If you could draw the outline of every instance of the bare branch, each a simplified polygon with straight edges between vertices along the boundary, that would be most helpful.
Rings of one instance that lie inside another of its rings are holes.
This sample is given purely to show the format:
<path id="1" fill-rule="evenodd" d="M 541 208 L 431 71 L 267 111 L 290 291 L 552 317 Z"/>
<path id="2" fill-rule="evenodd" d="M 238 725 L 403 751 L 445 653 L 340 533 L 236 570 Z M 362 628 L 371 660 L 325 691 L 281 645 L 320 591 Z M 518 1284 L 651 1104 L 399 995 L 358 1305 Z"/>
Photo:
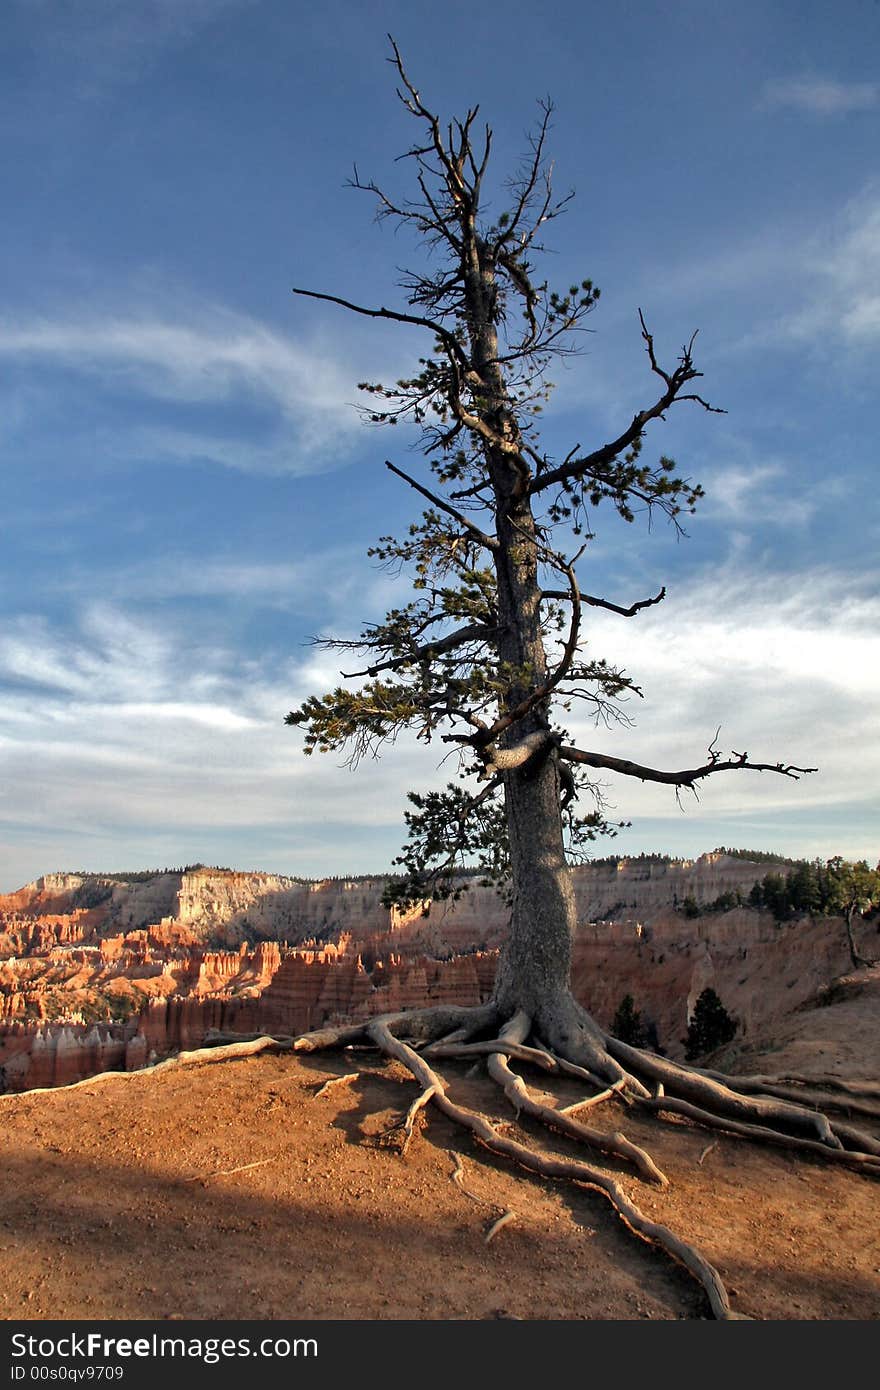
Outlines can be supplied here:
<path id="1" fill-rule="evenodd" d="M 544 101 L 542 105 L 542 119 L 537 133 L 532 139 L 532 159 L 520 182 L 519 195 L 512 214 L 507 222 L 501 235 L 496 239 L 496 250 L 513 240 L 541 176 L 545 141 L 553 109 L 551 101 Z M 550 197 L 550 180 L 548 175 L 546 182 L 546 197 L 541 216 L 536 220 L 528 236 L 530 238 L 545 219 Z"/>
<path id="2" fill-rule="evenodd" d="M 410 113 L 425 121 L 430 131 L 433 150 L 441 164 L 450 194 L 457 201 L 464 201 L 467 190 L 461 175 L 461 168 L 444 144 L 438 117 L 423 104 L 419 93 L 407 75 L 398 47 L 393 37 L 388 35 L 394 55 L 390 60 L 397 70 L 405 90 L 398 89 L 398 95 L 402 103 Z M 418 157 L 430 152 L 425 149 L 414 148 L 410 153 Z"/>
<path id="3" fill-rule="evenodd" d="M 487 535 L 469 518 L 444 499 L 433 493 L 391 462 L 386 460 L 386 467 L 401 478 L 422 495 L 447 514 L 453 517 L 462 527 L 476 538 L 483 545 L 493 551 L 498 549 L 498 544 L 497 538 Z"/>
<path id="4" fill-rule="evenodd" d="M 375 676 L 384 671 L 392 670 L 430 660 L 437 656 L 454 649 L 468 642 L 479 640 L 486 641 L 497 630 L 481 624 L 471 624 L 421 646 L 404 655 L 392 658 L 359 671 L 349 673 L 341 672 L 344 679 L 351 679 L 362 676 Z"/>
<path id="5" fill-rule="evenodd" d="M 435 227 L 450 244 L 457 255 L 461 255 L 462 247 L 461 240 L 451 230 L 448 219 L 443 217 L 441 210 L 438 208 L 425 180 L 423 173 L 420 169 L 418 176 L 418 182 L 426 202 L 431 211 Z"/>
<path id="6" fill-rule="evenodd" d="M 456 253 L 460 253 L 460 244 L 444 221 L 440 212 L 434 205 L 423 184 L 423 191 L 432 213 L 431 217 L 427 216 L 424 210 L 414 203 L 395 204 L 374 180 L 363 182 L 355 163 L 353 178 L 347 181 L 347 186 L 359 191 L 367 192 L 376 198 L 379 205 L 376 216 L 377 220 L 386 217 L 395 217 L 401 221 L 414 223 L 424 235 L 429 233 L 446 239 Z"/>
<path id="7" fill-rule="evenodd" d="M 559 756 L 564 760 L 613 771 L 644 781 L 651 781 L 681 787 L 692 787 L 694 783 L 716 772 L 732 770 L 768 771 L 797 780 L 803 775 L 816 772 L 818 768 L 800 767 L 791 765 L 751 762 L 746 754 L 734 754 L 727 760 L 711 755 L 708 763 L 696 768 L 677 771 L 665 771 L 641 765 L 628 760 L 583 750 L 563 744 L 559 750 Z"/>
<path id="8" fill-rule="evenodd" d="M 592 476 L 615 461 L 619 455 L 641 439 L 646 425 L 651 421 L 662 417 L 669 407 L 680 400 L 696 400 L 712 413 L 727 413 L 694 394 L 682 395 L 682 387 L 703 374 L 695 369 L 691 353 L 694 337 L 684 349 L 675 370 L 669 374 L 660 367 L 655 355 L 652 335 L 648 332 L 641 309 L 638 311 L 642 332 L 652 369 L 665 383 L 666 389 L 652 405 L 634 415 L 630 425 L 614 440 L 585 456 L 572 459 L 570 455 L 562 464 L 535 477 L 528 488 L 529 495 L 534 495 L 553 485 L 571 482 L 586 476 Z"/>
<path id="9" fill-rule="evenodd" d="M 292 286 L 292 293 L 299 296 L 333 303 L 363 316 L 386 319 L 397 322 L 425 327 L 435 334 L 444 344 L 451 358 L 455 358 L 464 369 L 469 366 L 468 360 L 452 332 L 441 323 L 425 317 L 388 309 L 384 306 L 377 309 L 373 309 L 359 305 L 338 296 L 322 292 L 318 292 Z"/>
<path id="10" fill-rule="evenodd" d="M 665 585 L 654 597 L 636 602 L 626 608 L 604 599 L 581 593 L 580 602 L 586 606 L 602 608 L 616 613 L 625 617 L 635 616 L 637 612 L 660 603 L 666 596 Z M 570 592 L 565 590 L 542 590 L 542 599 L 560 600 L 564 601 L 570 599 Z"/>

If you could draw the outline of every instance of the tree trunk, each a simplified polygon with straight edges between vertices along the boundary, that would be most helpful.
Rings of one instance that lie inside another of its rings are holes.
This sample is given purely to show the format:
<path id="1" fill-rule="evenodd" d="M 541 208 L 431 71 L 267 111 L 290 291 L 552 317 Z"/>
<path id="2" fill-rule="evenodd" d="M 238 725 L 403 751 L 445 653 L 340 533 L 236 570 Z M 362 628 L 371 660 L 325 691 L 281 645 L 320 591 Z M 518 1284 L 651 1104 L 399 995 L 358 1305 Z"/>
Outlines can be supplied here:
<path id="1" fill-rule="evenodd" d="M 548 700 L 536 705 L 498 740 L 514 746 L 530 735 L 546 734 L 547 745 L 526 763 L 503 773 L 508 826 L 512 909 L 510 932 L 499 962 L 493 1001 L 505 1018 L 523 1010 L 550 1042 L 560 1044 L 614 1082 L 623 1074 L 606 1052 L 600 1030 L 570 994 L 571 943 L 576 923 L 574 893 L 564 848 L 557 749 L 551 741 Z M 516 471 L 503 449 L 485 442 L 484 457 L 495 495 L 497 603 L 499 632 L 497 657 L 504 668 L 523 672 L 520 679 L 508 680 L 504 702 L 506 712 L 512 712 L 547 680 L 547 663 L 542 626 L 538 536 L 529 498 L 523 495 Z M 472 226 L 466 275 L 469 331 L 474 361 L 486 388 L 480 413 L 500 438 L 521 444 L 517 419 L 499 363 L 495 310 L 495 266 Z"/>
<path id="2" fill-rule="evenodd" d="M 848 905 L 845 910 L 845 923 L 848 946 L 852 965 L 854 969 L 858 969 L 862 963 L 860 957 L 857 952 L 852 927 L 852 919 L 855 911 Z"/>
<path id="3" fill-rule="evenodd" d="M 496 987 L 496 1001 L 506 1014 L 522 1010 L 534 1017 L 569 989 L 571 939 L 576 920 L 573 891 L 564 851 L 557 752 L 550 742 L 527 762 L 506 772 L 504 782 L 513 901 L 510 935 L 502 957 Z M 523 679 L 510 682 L 505 702 L 509 712 L 546 680 L 547 666 L 540 616 L 541 601 L 534 522 L 528 502 L 519 501 L 504 487 L 497 509 L 497 530 L 501 544 L 496 554 L 500 659 L 510 667 L 523 670 Z M 513 726 L 501 740 L 514 745 L 531 734 L 551 736 L 546 703 L 541 703 Z M 503 462 L 495 477 L 505 474 Z"/>
<path id="4" fill-rule="evenodd" d="M 555 753 L 541 759 L 539 768 L 531 775 L 528 767 L 513 770 L 506 778 L 506 800 L 513 895 L 510 933 L 500 961 L 495 990 L 495 1001 L 506 1015 L 522 1009 L 534 1018 L 553 1006 L 569 989 L 572 936 L 576 921 L 573 889 L 562 841 L 558 774 Z"/>
<path id="5" fill-rule="evenodd" d="M 510 932 L 500 958 L 493 1001 L 504 1017 L 523 1011 L 533 1020 L 534 1028 L 545 1040 L 611 1082 L 618 1082 L 623 1072 L 607 1053 L 601 1031 L 570 993 L 571 944 L 576 924 L 574 892 L 564 848 L 558 754 L 551 737 L 547 700 L 536 705 L 500 739 L 514 745 L 533 734 L 546 735 L 546 745 L 525 763 L 504 773 L 505 802 L 508 826 L 512 907 Z M 529 502 L 516 499 L 514 491 L 501 487 L 495 516 L 500 543 L 496 556 L 500 660 L 524 672 L 522 682 L 512 680 L 506 694 L 506 709 L 513 710 L 548 678 L 540 611 L 541 603 L 535 523 Z M 494 476 L 505 476 L 499 467 Z"/>

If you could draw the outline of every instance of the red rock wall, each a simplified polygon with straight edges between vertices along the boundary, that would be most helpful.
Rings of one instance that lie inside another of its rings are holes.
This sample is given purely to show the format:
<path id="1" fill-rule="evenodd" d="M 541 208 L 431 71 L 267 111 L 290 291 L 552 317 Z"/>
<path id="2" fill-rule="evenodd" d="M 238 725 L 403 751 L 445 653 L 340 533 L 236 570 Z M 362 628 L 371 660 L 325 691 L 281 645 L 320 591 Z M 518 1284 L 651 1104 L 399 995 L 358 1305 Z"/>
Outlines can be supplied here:
<path id="1" fill-rule="evenodd" d="M 266 876 L 201 872 L 186 877 L 188 911 L 202 915 L 198 923 L 167 918 L 86 943 L 99 927 L 102 908 L 29 916 L 22 911 L 63 904 L 83 881 L 55 876 L 5 900 L 7 926 L 35 948 L 25 957 L 0 963 L 0 1021 L 0 1064 L 17 1077 L 43 1077 L 27 1084 L 53 1084 L 104 1068 L 120 1037 L 76 1025 L 36 1027 L 43 1013 L 44 986 L 70 988 L 151 996 L 140 1017 L 140 1041 L 128 1037 L 135 1058 L 200 1046 L 208 1030 L 298 1033 L 332 1022 L 443 1001 L 472 1006 L 489 997 L 508 912 L 494 892 L 474 886 L 458 904 L 436 906 L 430 915 L 378 911 L 379 880 L 303 884 Z M 745 892 L 768 867 L 712 854 L 694 863 L 642 861 L 590 866 L 574 874 L 581 923 L 573 945 L 573 990 L 606 1026 L 626 993 L 657 1028 L 661 1045 L 679 1056 L 689 1014 L 702 988 L 714 987 L 747 1036 L 803 1002 L 849 965 L 842 924 L 807 921 L 777 926 L 765 915 L 743 910 L 688 920 L 671 905 L 689 895 L 704 903 L 733 888 Z M 335 933 L 335 941 L 289 949 L 273 941 L 208 951 L 199 936 L 201 923 L 223 908 L 237 917 L 257 911 L 277 927 L 290 916 Z M 138 885 L 137 913 L 122 884 L 113 889 L 132 917 L 170 890 L 170 875 L 157 884 Z M 13 1022 L 27 1012 L 33 1020 L 21 1032 Z"/>
<path id="2" fill-rule="evenodd" d="M 67 1085 L 104 1071 L 133 1070 L 147 1064 L 148 1051 L 145 1037 L 121 1026 L 64 1024 L 32 1025 L 13 1024 L 9 1027 L 0 1027 L 0 1090 L 18 1092 L 30 1089 Z"/>

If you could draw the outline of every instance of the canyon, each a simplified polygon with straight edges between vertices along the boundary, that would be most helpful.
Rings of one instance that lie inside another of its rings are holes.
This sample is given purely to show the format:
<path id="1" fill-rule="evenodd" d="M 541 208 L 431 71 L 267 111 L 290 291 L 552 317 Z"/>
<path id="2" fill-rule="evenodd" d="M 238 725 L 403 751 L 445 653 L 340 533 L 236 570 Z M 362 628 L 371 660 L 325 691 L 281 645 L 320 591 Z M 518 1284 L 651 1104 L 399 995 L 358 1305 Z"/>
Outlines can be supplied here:
<path id="1" fill-rule="evenodd" d="M 64 1085 L 101 1071 L 138 1069 L 178 1049 L 198 1047 L 211 1032 L 296 1034 L 331 1023 L 439 1001 L 473 1005 L 489 997 L 509 912 L 497 892 L 476 882 L 455 902 L 403 912 L 382 906 L 382 877 L 307 881 L 270 874 L 197 868 L 135 875 L 51 874 L 0 898 L 0 1089 L 15 1091 Z M 850 966 L 842 921 L 807 917 L 778 924 L 770 913 L 744 905 L 752 888 L 768 871 L 785 872 L 788 865 L 715 851 L 692 861 L 650 857 L 605 860 L 572 869 L 579 921 L 573 945 L 572 985 L 576 995 L 606 1027 L 627 993 L 668 1054 L 678 1057 L 696 999 L 704 988 L 713 987 L 737 1022 L 739 1040 L 754 1038 L 776 1018 L 794 1012 Z"/>

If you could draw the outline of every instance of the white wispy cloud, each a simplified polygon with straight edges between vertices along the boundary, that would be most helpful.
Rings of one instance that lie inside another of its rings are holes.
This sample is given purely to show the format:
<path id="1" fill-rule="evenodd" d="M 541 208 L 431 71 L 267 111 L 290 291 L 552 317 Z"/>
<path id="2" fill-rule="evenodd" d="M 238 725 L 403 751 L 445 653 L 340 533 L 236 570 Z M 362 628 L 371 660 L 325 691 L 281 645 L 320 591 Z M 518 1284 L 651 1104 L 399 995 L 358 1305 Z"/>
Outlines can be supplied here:
<path id="1" fill-rule="evenodd" d="M 331 356 L 316 342 L 295 339 L 226 308 L 213 306 L 194 309 L 182 318 L 79 313 L 62 317 L 32 316 L 6 319 L 0 330 L 0 357 L 22 364 L 52 365 L 87 376 L 99 389 L 120 385 L 146 400 L 197 404 L 242 400 L 262 404 L 278 412 L 285 435 L 266 445 L 240 441 L 208 431 L 199 434 L 142 423 L 126 434 L 126 450 L 208 456 L 238 468 L 268 467 L 272 471 L 308 471 L 313 455 L 333 452 L 358 429 L 359 420 L 350 403 L 356 395 L 357 366 Z"/>
<path id="2" fill-rule="evenodd" d="M 406 789 L 446 783 L 456 769 L 440 765 L 444 748 L 425 749 L 408 739 L 351 773 L 340 755 L 303 757 L 301 734 L 282 725 L 285 711 L 338 683 L 337 655 L 312 649 L 278 667 L 194 641 L 187 631 L 104 605 L 85 609 L 75 631 L 62 631 L 47 622 L 22 623 L 0 643 L 0 773 L 5 807 L 14 808 L 15 836 L 0 837 L 0 873 L 7 889 L 35 873 L 82 862 L 84 834 L 117 864 L 138 865 L 150 845 L 163 862 L 252 858 L 263 867 L 311 872 L 384 867 L 402 840 Z M 645 690 L 645 701 L 632 700 L 635 728 L 607 730 L 570 723 L 580 745 L 665 769 L 700 765 L 720 724 L 719 748 L 748 752 L 752 760 L 818 766 L 819 772 L 796 782 L 767 773 L 721 773 L 702 784 L 699 804 L 685 795 L 681 811 L 670 788 L 605 776 L 619 814 L 651 827 L 658 848 L 678 847 L 686 830 L 698 849 L 743 839 L 739 829 L 809 815 L 816 852 L 866 854 L 878 823 L 880 680 L 880 596 L 820 569 L 782 579 L 739 574 L 732 565 L 714 572 L 629 622 L 592 609 L 585 624 L 591 651 L 625 667 Z M 32 843 L 51 846 L 52 860 L 21 870 L 18 845 L 25 833 Z"/>
<path id="3" fill-rule="evenodd" d="M 764 84 L 761 104 L 767 108 L 788 108 L 820 116 L 833 116 L 872 109 L 880 105 L 880 84 L 872 82 L 843 82 L 821 76 L 801 76 L 773 79 Z"/>
<path id="4" fill-rule="evenodd" d="M 40 584 L 41 592 L 78 603 L 85 614 L 93 615 L 102 608 L 93 601 L 98 590 L 117 613 L 135 604 L 194 599 L 221 606 L 231 601 L 237 604 L 255 604 L 308 619 L 310 635 L 334 635 L 349 639 L 357 637 L 365 625 L 378 619 L 392 606 L 401 602 L 402 592 L 398 578 L 366 559 L 361 545 L 337 546 L 314 550 L 299 560 L 283 561 L 244 560 L 206 553 L 199 559 L 182 553 L 120 564 L 96 579 L 94 571 L 84 565 L 47 573 Z M 33 652 L 32 641 L 46 628 L 39 618 L 23 617 L 10 623 L 0 638 L 0 651 L 10 663 L 15 653 L 20 676 L 36 661 L 43 665 L 51 658 Z M 62 673 L 66 682 L 79 678 L 69 670 L 70 655 Z M 357 654 L 345 658 L 357 665 Z"/>
<path id="5" fill-rule="evenodd" d="M 874 798 L 880 775 L 880 749 L 876 736 L 880 713 L 880 597 L 823 569 L 785 577 L 742 574 L 733 565 L 708 574 L 685 594 L 672 593 L 665 603 L 623 626 L 600 612 L 590 618 L 596 649 L 627 669 L 645 691 L 645 699 L 628 705 L 638 725 L 622 737 L 631 760 L 667 769 L 700 766 L 705 760 L 707 747 L 721 725 L 718 746 L 724 751 L 747 752 L 753 761 L 818 766 L 819 772 L 796 783 L 769 773 L 730 772 L 706 779 L 700 791 L 701 801 L 716 812 L 829 810 L 858 798 Z M 668 789 L 628 782 L 618 787 L 620 803 L 642 815 L 675 814 Z M 585 746 L 621 753 L 621 735 L 582 727 L 578 733 Z"/>
<path id="6" fill-rule="evenodd" d="M 58 813 L 66 802 L 99 823 L 108 817 L 107 795 L 122 824 L 169 816 L 178 825 L 210 808 L 211 822 L 310 820 L 313 807 L 290 807 L 290 794 L 311 768 L 333 772 L 331 761 L 302 759 L 300 737 L 283 728 L 283 714 L 310 694 L 339 682 L 335 656 L 309 647 L 299 661 L 288 661 L 277 670 L 272 662 L 243 661 L 240 654 L 217 646 L 198 644 L 183 627 L 131 615 L 105 604 L 86 606 L 71 629 L 62 629 L 42 619 L 23 619 L 0 642 L 0 737 L 3 741 L 5 798 L 25 817 L 36 806 L 38 820 L 48 798 Z M 129 769 L 133 779 L 110 790 L 100 769 Z M 335 820 L 347 818 L 347 802 L 322 807 L 321 814 Z M 81 782 L 70 784 L 74 769 L 81 769 Z M 24 795 L 26 777 L 31 776 L 31 791 Z"/>
<path id="7" fill-rule="evenodd" d="M 789 545 L 792 531 L 805 527 L 824 509 L 843 505 L 855 485 L 852 474 L 839 464 L 820 478 L 805 486 L 802 466 L 797 459 L 773 453 L 755 458 L 755 446 L 747 438 L 728 432 L 719 448 L 710 470 L 704 478 L 707 496 L 698 509 L 699 517 L 730 524 L 742 524 L 755 537 L 765 538 L 768 530 L 784 530 Z"/>
<path id="8" fill-rule="evenodd" d="M 848 374 L 872 372 L 876 358 L 863 358 L 862 349 L 880 336 L 880 179 L 870 178 L 842 204 L 829 202 L 805 219 L 784 212 L 757 228 L 744 224 L 726 240 L 715 236 L 711 244 L 691 246 L 681 259 L 669 258 L 661 265 L 646 257 L 628 290 L 627 313 L 602 309 L 595 322 L 603 335 L 601 350 L 577 360 L 560 376 L 559 403 L 580 401 L 603 412 L 603 401 L 611 400 L 615 416 L 646 399 L 652 383 L 643 362 L 631 304 L 641 303 L 655 332 L 660 363 L 670 365 L 678 344 L 699 326 L 695 357 L 707 378 L 706 392 L 715 404 L 725 405 L 711 388 L 719 373 L 746 358 L 757 364 L 764 349 L 792 346 L 837 372 L 841 366 L 841 347 L 848 349 L 844 366 Z"/>
<path id="9" fill-rule="evenodd" d="M 774 503 L 780 501 L 778 484 L 786 472 L 780 463 L 759 463 L 754 465 L 738 464 L 723 465 L 713 470 L 711 489 L 707 503 L 701 506 L 701 515 L 715 515 L 737 520 L 746 520 L 755 515 L 760 506 L 762 516 L 768 515 L 778 524 L 790 524 L 793 517 L 787 506 L 779 507 Z M 786 503 L 792 501 L 798 506 L 797 520 L 806 519 L 813 508 L 806 509 L 801 499 L 785 498 Z M 772 497 L 773 505 L 767 506 Z"/>
<path id="10" fill-rule="evenodd" d="M 172 688 L 173 668 L 169 639 L 153 625 L 139 622 L 103 604 L 94 603 L 84 612 L 79 632 L 58 634 L 42 619 L 22 616 L 12 622 L 0 637 L 0 677 L 44 688 L 59 695 L 125 699 L 137 697 L 146 678 L 154 691 L 168 691 Z"/>
<path id="11" fill-rule="evenodd" d="M 823 339 L 829 335 L 855 349 L 863 348 L 880 334 L 880 184 L 874 181 L 848 203 L 834 219 L 832 225 L 803 244 L 798 257 L 804 284 L 810 287 L 802 308 L 784 317 L 780 325 L 781 332 L 790 338 L 822 347 Z"/>

